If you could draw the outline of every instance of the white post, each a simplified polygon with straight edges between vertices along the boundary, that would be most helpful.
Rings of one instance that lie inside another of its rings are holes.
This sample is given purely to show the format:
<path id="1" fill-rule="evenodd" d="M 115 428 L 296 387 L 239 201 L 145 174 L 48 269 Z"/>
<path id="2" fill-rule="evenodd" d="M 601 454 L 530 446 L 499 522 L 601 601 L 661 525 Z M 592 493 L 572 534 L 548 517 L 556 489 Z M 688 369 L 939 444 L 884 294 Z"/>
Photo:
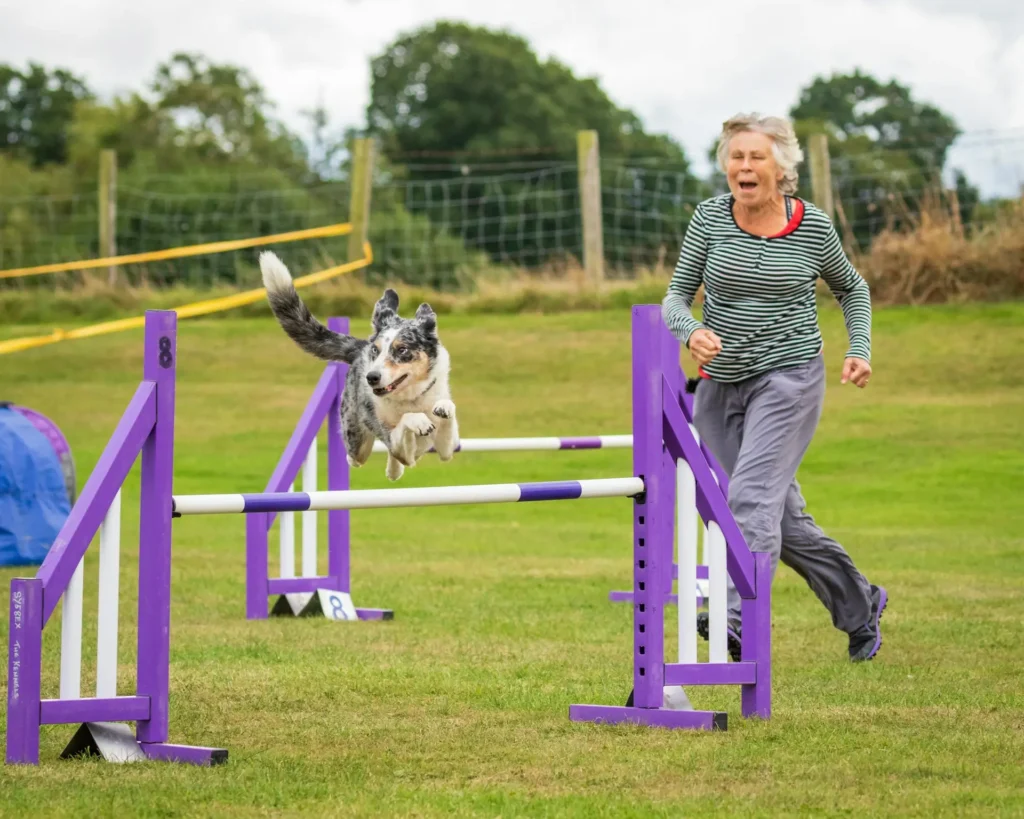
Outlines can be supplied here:
<path id="1" fill-rule="evenodd" d="M 281 512 L 280 517 L 280 562 L 279 577 L 284 578 L 295 578 L 295 512 Z M 294 482 L 288 488 L 289 493 L 294 492 Z"/>
<path id="2" fill-rule="evenodd" d="M 697 643 L 696 620 L 697 613 L 696 582 L 698 520 L 696 505 L 696 484 L 692 471 L 684 459 L 677 459 L 677 509 L 678 569 L 677 598 L 679 663 L 697 663 Z"/>
<path id="3" fill-rule="evenodd" d="M 708 546 L 707 528 L 701 520 L 699 527 L 701 535 L 701 554 L 698 566 L 708 566 Z M 700 579 L 696 584 L 698 590 L 706 602 L 710 596 L 710 584 L 708 580 Z M 692 422 L 689 426 L 696 442 L 700 446 L 700 437 Z"/>
<path id="4" fill-rule="evenodd" d="M 108 509 L 100 528 L 99 539 L 99 557 L 96 696 L 103 698 L 117 697 L 119 582 L 121 507 L 121 492 L 119 489 Z"/>
<path id="5" fill-rule="evenodd" d="M 728 662 L 727 643 L 727 578 L 726 545 L 724 535 L 717 523 L 711 522 L 707 528 L 706 550 L 709 556 L 709 581 L 710 593 L 708 606 L 709 616 L 709 662 L 714 663 L 724 663 Z"/>
<path id="6" fill-rule="evenodd" d="M 317 575 L 317 511 L 303 511 L 302 516 L 302 577 L 313 577 Z M 315 437 L 310 446 L 309 451 L 302 470 L 302 491 L 308 493 L 317 491 L 317 441 Z"/>
<path id="7" fill-rule="evenodd" d="M 62 600 L 61 664 L 60 669 L 60 699 L 79 699 L 81 695 L 81 661 L 84 575 L 84 555 L 71 578 Z"/>

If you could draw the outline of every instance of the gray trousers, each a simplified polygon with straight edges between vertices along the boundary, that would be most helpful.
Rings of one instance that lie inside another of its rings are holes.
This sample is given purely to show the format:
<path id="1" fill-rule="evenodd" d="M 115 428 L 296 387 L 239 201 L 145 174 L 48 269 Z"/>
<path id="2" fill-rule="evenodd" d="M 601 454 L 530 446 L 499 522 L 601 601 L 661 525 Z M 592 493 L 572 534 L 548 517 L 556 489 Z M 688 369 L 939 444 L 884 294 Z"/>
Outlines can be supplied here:
<path id="1" fill-rule="evenodd" d="M 851 633 L 868 623 L 871 611 L 870 586 L 841 545 L 827 536 L 808 513 L 795 476 L 822 414 L 826 374 L 822 355 L 803 365 L 774 370 L 738 383 L 724 383 L 702 378 L 694 395 L 694 422 L 699 434 L 729 476 L 729 506 L 751 551 L 770 553 L 773 579 L 780 560 L 799 574 L 827 608 L 837 629 Z M 728 586 L 728 619 L 733 628 L 740 624 L 741 600 L 730 578 Z"/>

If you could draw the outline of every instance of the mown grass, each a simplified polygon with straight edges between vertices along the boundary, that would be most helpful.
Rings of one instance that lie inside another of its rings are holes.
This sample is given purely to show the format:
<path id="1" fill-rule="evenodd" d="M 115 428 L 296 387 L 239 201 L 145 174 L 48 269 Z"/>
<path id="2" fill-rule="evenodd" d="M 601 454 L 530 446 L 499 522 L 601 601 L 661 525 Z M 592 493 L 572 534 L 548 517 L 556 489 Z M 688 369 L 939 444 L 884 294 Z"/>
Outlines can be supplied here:
<path id="1" fill-rule="evenodd" d="M 39 768 L 0 768 L 3 815 L 330 816 L 1020 815 L 1024 810 L 1024 698 L 1021 694 L 1024 532 L 1024 305 L 880 310 L 875 319 L 875 376 L 865 392 L 838 385 L 845 338 L 838 310 L 821 311 L 830 378 L 826 412 L 799 476 L 813 515 L 849 549 L 864 572 L 891 592 L 881 655 L 871 664 L 850 666 L 844 641 L 810 591 L 785 567 L 777 575 L 773 608 L 773 717 L 768 723 L 743 721 L 735 688 L 690 690 L 696 706 L 729 710 L 729 732 L 716 735 L 574 724 L 566 718 L 570 703 L 620 703 L 630 686 L 630 608 L 606 602 L 609 589 L 629 587 L 630 513 L 620 501 L 354 512 L 353 577 L 357 604 L 395 608 L 394 622 L 344 625 L 319 620 L 247 622 L 244 618 L 243 522 L 239 517 L 186 518 L 175 522 L 171 675 L 171 741 L 228 747 L 228 765 L 210 770 L 155 764 L 122 767 L 57 759 L 74 726 L 45 727 Z M 465 436 L 620 433 L 629 431 L 629 312 L 611 310 L 552 316 L 447 316 L 440 326 L 455 360 L 455 395 Z M 267 318 L 232 321 L 187 321 L 180 325 L 176 487 L 178 493 L 261 490 L 320 371 Z M 139 379 L 139 332 L 53 346 L 0 359 L 5 396 L 54 416 L 69 437 L 84 481 Z M 464 455 L 447 466 L 429 461 L 406 473 L 405 486 L 630 474 L 628 451 Z M 138 474 L 125 488 L 120 692 L 134 683 Z M 86 567 L 85 691 L 94 683 L 96 559 L 92 552 Z M 58 691 L 59 616 L 45 632 L 44 696 Z M 355 487 L 385 486 L 382 459 L 353 474 Z M 0 571 L 0 629 L 6 634 L 8 580 L 26 570 Z M 669 617 L 667 655 L 674 656 L 675 626 Z"/>

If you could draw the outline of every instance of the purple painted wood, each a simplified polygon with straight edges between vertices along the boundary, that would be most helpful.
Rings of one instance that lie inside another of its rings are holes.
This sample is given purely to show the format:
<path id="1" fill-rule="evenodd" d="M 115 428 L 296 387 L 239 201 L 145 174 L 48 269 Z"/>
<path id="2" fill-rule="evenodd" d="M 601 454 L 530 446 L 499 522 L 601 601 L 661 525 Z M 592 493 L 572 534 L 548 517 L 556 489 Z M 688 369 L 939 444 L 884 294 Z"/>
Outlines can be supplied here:
<path id="1" fill-rule="evenodd" d="M 665 664 L 665 685 L 738 685 L 754 682 L 756 674 L 756 663 L 725 663 Z"/>
<path id="2" fill-rule="evenodd" d="M 380 620 L 388 620 L 393 619 L 393 610 L 387 609 L 361 608 L 356 608 L 357 615 L 359 620 L 373 621 Z"/>
<path id="3" fill-rule="evenodd" d="M 251 620 L 268 618 L 268 605 L 269 583 L 268 579 L 269 539 L 269 513 L 256 513 L 245 516 L 246 536 L 246 617 Z"/>
<path id="4" fill-rule="evenodd" d="M 156 390 L 154 384 L 143 382 L 138 387 L 102 454 L 36 575 L 43 583 L 43 623 L 47 622 L 55 609 L 71 578 L 97 531 L 113 499 L 133 465 L 156 420 Z"/>
<path id="5" fill-rule="evenodd" d="M 555 481 L 553 482 L 525 483 L 519 485 L 521 493 L 519 502 L 525 502 L 555 500 L 578 499 L 582 493 L 582 487 L 578 481 Z"/>
<path id="6" fill-rule="evenodd" d="M 144 754 L 151 760 L 183 763 L 197 765 L 214 765 L 226 763 L 229 753 L 224 749 L 162 743 L 142 743 L 141 748 Z"/>
<path id="7" fill-rule="evenodd" d="M 151 719 L 150 698 L 142 696 L 125 696 L 112 698 L 91 698 L 68 700 L 53 699 L 41 700 L 40 719 L 41 724 L 65 724 L 87 722 L 136 721 Z"/>
<path id="8" fill-rule="evenodd" d="M 43 582 L 38 578 L 12 578 L 10 588 L 9 647 L 7 705 L 6 762 L 10 764 L 39 764 L 41 663 L 43 618 Z"/>
<path id="9" fill-rule="evenodd" d="M 663 504 L 664 493 L 662 461 L 662 379 L 658 365 L 658 329 L 660 321 L 660 308 L 652 305 L 637 305 L 632 309 L 632 419 L 634 476 L 643 477 L 645 484 L 644 503 L 634 503 L 633 583 L 634 587 L 633 682 L 634 702 L 638 709 L 659 709 L 663 701 L 663 668 L 664 622 L 662 614 L 663 591 L 659 585 L 657 539 L 665 533 L 661 516 L 675 514 Z"/>
<path id="10" fill-rule="evenodd" d="M 310 503 L 309 494 L 298 492 L 291 493 L 285 492 L 280 493 L 261 493 L 243 494 L 244 504 L 243 513 L 272 513 L 288 511 L 303 511 L 308 510 Z"/>
<path id="11" fill-rule="evenodd" d="M 567 437 L 565 438 L 560 438 L 560 444 L 559 448 L 563 450 L 601 449 L 601 441 L 599 437 Z"/>
<path id="12" fill-rule="evenodd" d="M 741 638 L 741 658 L 744 663 L 754 663 L 756 667 L 756 679 L 741 688 L 741 710 L 745 717 L 771 718 L 771 584 L 772 578 L 770 554 L 765 553 L 753 553 L 755 569 L 756 599 L 742 599 L 741 608 L 742 633 Z"/>
<path id="13" fill-rule="evenodd" d="M 330 365 L 334 372 L 335 382 L 333 397 L 327 416 L 327 473 L 328 491 L 341 491 L 350 489 L 350 472 L 341 425 L 341 402 L 349 366 L 342 362 Z M 327 516 L 328 574 L 334 578 L 333 589 L 350 592 L 350 525 L 351 515 L 350 510 L 329 510 Z M 346 334 L 350 332 L 348 317 L 332 317 L 328 319 L 328 328 L 336 332 Z"/>
<path id="14" fill-rule="evenodd" d="M 700 448 L 713 472 L 717 478 L 723 494 L 728 499 L 729 478 L 724 469 L 714 456 L 705 442 L 701 439 Z M 693 402 L 694 396 L 683 391 L 680 395 L 680 403 L 688 422 L 693 423 L 694 419 Z"/>
<path id="15" fill-rule="evenodd" d="M 347 591 L 342 589 L 337 589 L 335 585 L 335 578 L 331 576 L 320 576 L 318 577 L 279 578 L 272 578 L 267 581 L 267 592 L 268 596 L 296 593 L 314 592 L 319 589 L 325 589 L 333 591 Z"/>
<path id="16" fill-rule="evenodd" d="M 289 487 L 296 479 L 300 468 L 307 455 L 312 441 L 316 436 L 329 409 L 336 396 L 337 387 L 336 376 L 331 367 L 327 367 L 321 376 L 265 489 L 266 493 L 288 492 Z M 271 514 L 267 525 L 273 525 L 275 515 Z"/>
<path id="17" fill-rule="evenodd" d="M 657 541 L 659 552 L 657 564 L 661 578 L 660 583 L 666 596 L 672 593 L 674 570 L 677 568 L 674 563 L 677 474 L 675 459 L 663 444 L 662 449 L 662 477 L 666 490 L 664 501 L 665 507 L 672 513 L 658 518 L 664 522 L 662 532 Z M 683 386 L 680 362 L 680 343 L 668 330 L 661 319 L 659 310 L 659 318 L 657 334 L 657 360 L 654 365 L 663 374 L 663 395 L 673 396 L 679 394 Z"/>
<path id="18" fill-rule="evenodd" d="M 150 718 L 136 722 L 136 737 L 141 742 L 166 742 L 169 729 L 169 680 L 173 489 L 177 313 L 173 311 L 148 311 L 145 318 L 143 378 L 156 386 L 156 423 L 142 448 L 138 604 L 137 694 L 150 700 Z"/>
<path id="19" fill-rule="evenodd" d="M 587 705 L 571 705 L 569 711 L 569 718 L 573 721 L 584 721 L 607 724 L 629 723 L 646 726 L 676 729 L 725 730 L 727 726 L 727 716 L 726 712 L 672 710 L 659 708 Z"/>
<path id="20" fill-rule="evenodd" d="M 719 525 L 725 538 L 727 547 L 727 569 L 741 598 L 752 598 L 754 594 L 753 571 L 753 560 L 749 549 L 725 499 L 691 433 L 676 399 L 673 394 L 670 400 L 664 401 L 664 438 L 674 457 L 685 459 L 690 466 L 696 481 L 698 505 L 704 508 L 701 514 L 705 521 L 714 521 Z"/>

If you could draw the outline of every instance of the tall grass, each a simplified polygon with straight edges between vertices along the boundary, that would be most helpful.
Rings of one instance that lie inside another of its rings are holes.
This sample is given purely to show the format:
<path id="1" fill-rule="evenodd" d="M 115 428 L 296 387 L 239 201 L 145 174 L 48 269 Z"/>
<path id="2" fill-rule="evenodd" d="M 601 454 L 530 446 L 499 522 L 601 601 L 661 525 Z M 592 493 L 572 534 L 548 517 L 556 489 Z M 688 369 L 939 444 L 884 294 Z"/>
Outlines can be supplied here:
<path id="1" fill-rule="evenodd" d="M 919 304 L 1009 300 L 1024 297 L 1024 199 L 1011 203 L 990 222 L 968 229 L 964 225 L 955 192 L 931 189 L 925 193 L 919 212 L 913 213 L 897 200 L 893 211 L 900 211 L 902 228 L 888 227 L 875 238 L 868 252 L 853 254 L 858 268 L 868 281 L 875 301 L 880 304 Z"/>

